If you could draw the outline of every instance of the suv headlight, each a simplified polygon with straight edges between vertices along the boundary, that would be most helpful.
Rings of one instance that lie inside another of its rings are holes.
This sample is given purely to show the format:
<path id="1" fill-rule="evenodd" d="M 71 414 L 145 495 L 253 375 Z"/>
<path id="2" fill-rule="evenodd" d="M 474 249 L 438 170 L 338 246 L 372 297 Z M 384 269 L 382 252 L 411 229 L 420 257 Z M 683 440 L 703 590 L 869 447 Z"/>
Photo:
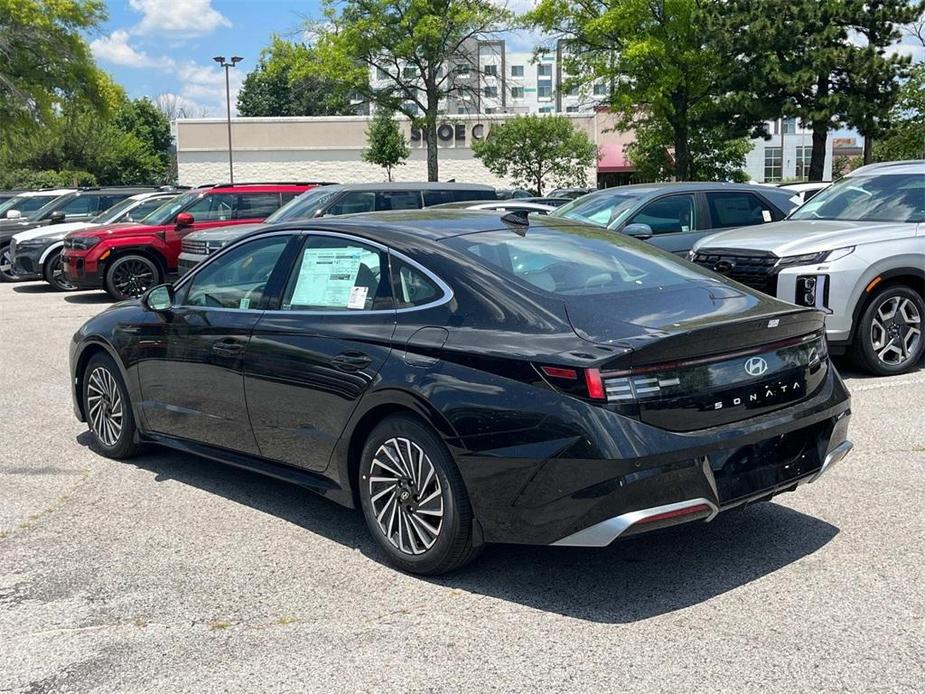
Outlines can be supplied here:
<path id="1" fill-rule="evenodd" d="M 98 237 L 73 237 L 65 239 L 65 247 L 68 248 L 80 250 L 87 250 L 100 243 L 101 239 Z"/>
<path id="2" fill-rule="evenodd" d="M 855 247 L 851 246 L 832 250 L 815 253 L 783 257 L 778 260 L 776 264 L 777 268 L 804 265 L 811 265 L 826 262 L 832 262 L 845 257 L 854 251 Z"/>

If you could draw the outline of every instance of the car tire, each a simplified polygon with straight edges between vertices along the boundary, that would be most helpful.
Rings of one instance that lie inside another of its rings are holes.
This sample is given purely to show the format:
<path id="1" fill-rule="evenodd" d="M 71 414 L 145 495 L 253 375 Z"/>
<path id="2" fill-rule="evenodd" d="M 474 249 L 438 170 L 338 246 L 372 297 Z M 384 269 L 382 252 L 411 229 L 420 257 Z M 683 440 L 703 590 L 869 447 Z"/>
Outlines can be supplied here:
<path id="1" fill-rule="evenodd" d="M 73 291 L 78 288 L 69 282 L 64 275 L 63 266 L 63 250 L 59 249 L 51 254 L 44 264 L 43 271 L 43 277 L 45 281 L 55 289 L 59 291 Z"/>
<path id="2" fill-rule="evenodd" d="M 918 365 L 925 349 L 925 302 L 920 294 L 903 285 L 894 285 L 880 289 L 869 302 L 860 318 L 852 349 L 855 362 L 862 368 L 874 374 L 883 376 L 905 373 Z"/>
<path id="3" fill-rule="evenodd" d="M 369 531 L 392 565 L 406 572 L 424 575 L 435 575 L 455 570 L 472 560 L 481 548 L 473 542 L 473 514 L 462 478 L 446 447 L 435 432 L 424 423 L 410 416 L 391 416 L 380 422 L 370 434 L 363 449 L 359 468 L 358 485 L 361 506 Z"/>
<path id="4" fill-rule="evenodd" d="M 12 266 L 12 259 L 9 247 L 8 245 L 0 249 L 0 282 L 15 282 L 18 278 L 13 271 Z"/>
<path id="5" fill-rule="evenodd" d="M 94 448 L 107 457 L 115 459 L 123 459 L 131 457 L 138 451 L 137 432 L 129 395 L 120 371 L 114 360 L 108 355 L 100 353 L 91 358 L 84 371 L 82 381 L 82 395 L 85 415 L 94 443 Z"/>
<path id="6" fill-rule="evenodd" d="M 140 297 L 150 288 L 159 284 L 163 281 L 161 271 L 156 262 L 147 256 L 136 254 L 126 254 L 117 257 L 108 264 L 105 273 L 104 284 L 106 292 L 116 300 L 122 300 Z"/>

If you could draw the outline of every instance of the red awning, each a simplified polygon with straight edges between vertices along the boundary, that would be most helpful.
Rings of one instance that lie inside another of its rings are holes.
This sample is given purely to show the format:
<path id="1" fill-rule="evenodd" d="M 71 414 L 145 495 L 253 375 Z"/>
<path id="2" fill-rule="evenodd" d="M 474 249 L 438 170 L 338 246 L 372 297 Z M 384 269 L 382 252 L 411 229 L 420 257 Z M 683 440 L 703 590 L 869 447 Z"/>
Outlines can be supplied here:
<path id="1" fill-rule="evenodd" d="M 610 143 L 599 146 L 600 157 L 597 168 L 599 172 L 626 172 L 635 170 L 632 164 L 627 160 L 621 143 Z"/>

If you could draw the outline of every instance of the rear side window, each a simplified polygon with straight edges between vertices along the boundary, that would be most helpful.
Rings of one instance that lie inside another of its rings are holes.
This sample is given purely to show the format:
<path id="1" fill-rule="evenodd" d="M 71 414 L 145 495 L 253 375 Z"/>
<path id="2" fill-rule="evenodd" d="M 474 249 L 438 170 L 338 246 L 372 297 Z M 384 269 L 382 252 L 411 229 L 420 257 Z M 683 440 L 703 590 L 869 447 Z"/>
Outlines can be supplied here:
<path id="1" fill-rule="evenodd" d="M 658 249 L 632 246 L 620 235 L 583 227 L 574 231 L 532 227 L 523 238 L 509 231 L 491 231 L 452 237 L 444 241 L 449 247 L 462 251 L 501 274 L 527 283 L 538 289 L 558 295 L 570 296 L 647 291 L 704 279 L 704 275 Z"/>
<path id="2" fill-rule="evenodd" d="M 419 269 L 393 256 L 391 262 L 396 309 L 409 308 L 431 303 L 442 297 L 443 292 L 434 281 Z"/>
<path id="3" fill-rule="evenodd" d="M 280 205 L 280 198 L 279 193 L 242 193 L 237 195 L 236 206 L 234 213 L 234 219 L 264 219 L 275 211 Z"/>
<path id="4" fill-rule="evenodd" d="M 722 228 L 755 225 L 773 221 L 772 209 L 762 202 L 754 195 L 747 193 L 724 193 L 707 193 L 707 200 L 712 220 L 712 228 Z"/>
<path id="5" fill-rule="evenodd" d="M 336 237 L 312 236 L 307 241 L 285 292 L 282 306 L 283 310 L 350 311 L 392 308 L 391 290 L 387 281 L 387 267 L 384 254 L 375 248 L 354 240 Z"/>
<path id="6" fill-rule="evenodd" d="M 376 193 L 371 191 L 355 191 L 346 193 L 337 199 L 328 209 L 326 213 L 332 215 L 340 215 L 375 211 L 376 207 Z"/>
<path id="7" fill-rule="evenodd" d="M 377 195 L 376 210 L 381 211 L 404 210 L 421 209 L 421 194 L 416 191 L 383 191 Z"/>
<path id="8" fill-rule="evenodd" d="M 447 189 L 443 190 L 423 190 L 423 203 L 425 207 L 430 206 L 447 203 L 483 200 L 495 200 L 497 196 L 491 191 L 475 189 L 470 190 L 462 189 Z"/>

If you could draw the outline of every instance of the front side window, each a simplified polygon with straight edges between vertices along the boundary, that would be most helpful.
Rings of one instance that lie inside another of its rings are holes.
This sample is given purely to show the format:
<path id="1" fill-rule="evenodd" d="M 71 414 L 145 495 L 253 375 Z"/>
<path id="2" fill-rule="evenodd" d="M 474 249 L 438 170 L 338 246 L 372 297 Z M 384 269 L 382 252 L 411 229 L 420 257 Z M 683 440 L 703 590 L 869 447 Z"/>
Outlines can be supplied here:
<path id="1" fill-rule="evenodd" d="M 282 306 L 283 310 L 346 311 L 385 309 L 392 308 L 391 292 L 383 272 L 385 265 L 383 252 L 356 240 L 313 235 L 307 241 L 285 292 Z"/>
<path id="2" fill-rule="evenodd" d="M 181 303 L 186 306 L 247 310 L 261 308 L 267 283 L 291 236 L 284 235 L 261 238 L 245 243 L 217 257 L 198 271 L 189 283 L 185 298 Z"/>
<path id="3" fill-rule="evenodd" d="M 755 196 L 749 193 L 727 193 L 707 193 L 707 200 L 712 220 L 712 228 L 723 228 L 754 225 L 772 221 L 773 215 L 770 209 Z"/>
<path id="4" fill-rule="evenodd" d="M 789 219 L 862 221 L 881 222 L 914 223 L 925 222 L 925 176 L 918 174 L 874 175 L 865 176 L 849 176 L 824 189 L 792 213 Z"/>
<path id="5" fill-rule="evenodd" d="M 97 196 L 87 195 L 77 195 L 58 209 L 65 214 L 65 217 L 80 216 L 86 216 L 96 212 L 99 199 Z"/>
<path id="6" fill-rule="evenodd" d="M 629 220 L 630 224 L 636 223 L 649 225 L 654 234 L 660 234 L 689 232 L 696 228 L 694 195 L 672 195 L 651 202 Z"/>
<path id="7" fill-rule="evenodd" d="M 192 215 L 196 222 L 213 221 L 223 221 L 232 220 L 235 202 L 235 195 L 230 193 L 218 193 L 204 196 L 187 209 L 185 211 Z"/>
<path id="8" fill-rule="evenodd" d="M 164 202 L 164 198 L 154 198 L 156 199 L 146 200 L 139 204 L 128 212 L 125 216 L 125 221 L 133 221 L 138 222 L 144 219 L 155 210 L 159 208 Z"/>

